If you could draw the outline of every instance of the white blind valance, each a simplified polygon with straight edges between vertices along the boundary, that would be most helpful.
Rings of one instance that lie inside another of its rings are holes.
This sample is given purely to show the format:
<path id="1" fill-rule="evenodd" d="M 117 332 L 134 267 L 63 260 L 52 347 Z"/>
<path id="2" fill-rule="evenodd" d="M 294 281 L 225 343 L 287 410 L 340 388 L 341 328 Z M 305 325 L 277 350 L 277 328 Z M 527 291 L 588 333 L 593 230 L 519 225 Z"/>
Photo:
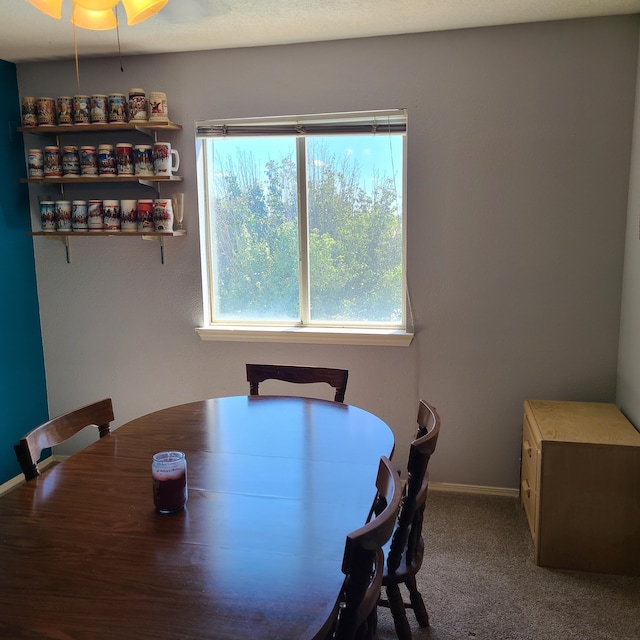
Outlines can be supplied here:
<path id="1" fill-rule="evenodd" d="M 328 114 L 280 117 L 225 120 L 209 120 L 196 122 L 196 135 L 203 138 L 257 136 L 295 136 L 381 134 L 405 134 L 407 127 L 407 116 L 405 108 L 392 110 L 364 112 L 345 114 Z"/>

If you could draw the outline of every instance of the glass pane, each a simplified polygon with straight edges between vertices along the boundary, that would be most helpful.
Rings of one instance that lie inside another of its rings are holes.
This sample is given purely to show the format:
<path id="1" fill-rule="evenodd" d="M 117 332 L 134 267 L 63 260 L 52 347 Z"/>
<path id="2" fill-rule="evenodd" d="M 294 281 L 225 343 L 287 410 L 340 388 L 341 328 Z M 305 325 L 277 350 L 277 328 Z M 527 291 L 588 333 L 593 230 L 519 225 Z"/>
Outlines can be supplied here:
<path id="1" fill-rule="evenodd" d="M 307 193 L 309 213 L 309 246 L 311 318 L 313 322 L 341 322 L 402 323 L 402 245 L 403 138 L 399 135 L 373 135 L 369 136 L 321 136 L 307 138 Z"/>
<path id="2" fill-rule="evenodd" d="M 214 156 L 209 161 L 211 180 L 209 198 L 212 220 L 213 288 L 213 314 L 216 321 L 299 321 L 298 219 L 297 175 L 295 157 L 295 138 L 234 138 L 209 141 L 207 146 Z"/>

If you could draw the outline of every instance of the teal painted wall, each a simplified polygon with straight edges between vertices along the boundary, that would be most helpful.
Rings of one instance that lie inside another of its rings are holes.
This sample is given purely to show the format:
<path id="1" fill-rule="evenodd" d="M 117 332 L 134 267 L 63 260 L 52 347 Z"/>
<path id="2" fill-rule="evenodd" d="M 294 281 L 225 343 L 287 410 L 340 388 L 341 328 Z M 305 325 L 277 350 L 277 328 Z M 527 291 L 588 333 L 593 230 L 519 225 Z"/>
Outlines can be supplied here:
<path id="1" fill-rule="evenodd" d="M 0 175 L 0 287 L 0 484 L 21 473 L 20 468 L 16 461 L 13 446 L 25 432 L 48 419 L 47 396 L 32 239 L 25 234 L 31 230 L 27 185 L 19 182 L 20 178 L 26 176 L 22 135 L 15 130 L 20 123 L 20 106 L 15 64 L 0 60 L 0 93 L 3 98 L 0 102 L 0 152 L 3 168 Z"/>

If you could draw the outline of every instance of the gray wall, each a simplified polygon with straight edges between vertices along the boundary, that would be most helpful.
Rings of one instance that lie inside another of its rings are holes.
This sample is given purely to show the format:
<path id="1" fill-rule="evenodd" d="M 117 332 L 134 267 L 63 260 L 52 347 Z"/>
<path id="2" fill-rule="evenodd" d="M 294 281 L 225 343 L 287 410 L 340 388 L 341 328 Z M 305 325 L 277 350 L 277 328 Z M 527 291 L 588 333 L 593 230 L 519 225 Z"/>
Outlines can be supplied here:
<path id="1" fill-rule="evenodd" d="M 640 82 L 636 81 L 636 101 L 629 192 L 624 269 L 617 386 L 617 402 L 619 407 L 636 428 L 640 428 Z"/>
<path id="2" fill-rule="evenodd" d="M 379 414 L 395 430 L 398 462 L 403 465 L 420 396 L 434 402 L 443 417 L 443 431 L 432 469 L 433 481 L 517 488 L 522 404 L 527 397 L 613 401 L 615 394 L 623 258 L 638 39 L 637 17 L 617 17 L 322 43 L 125 58 L 123 74 L 117 59 L 79 59 L 82 92 L 124 92 L 135 86 L 167 92 L 170 116 L 185 128 L 169 138 L 181 153 L 182 191 L 186 192 L 188 237 L 167 242 L 167 264 L 160 266 L 157 246 L 136 238 L 74 240 L 72 265 L 66 265 L 61 244 L 37 238 L 35 244 L 50 409 L 53 414 L 106 395 L 113 396 L 118 424 L 156 408 L 208 396 L 246 393 L 245 361 L 301 362 L 350 368 L 347 401 Z M 417 330 L 413 345 L 403 348 L 201 342 L 193 330 L 202 320 L 193 123 L 198 119 L 377 109 L 408 107 L 408 278 Z M 77 93 L 73 61 L 18 65 L 21 95 L 59 95 Z"/>

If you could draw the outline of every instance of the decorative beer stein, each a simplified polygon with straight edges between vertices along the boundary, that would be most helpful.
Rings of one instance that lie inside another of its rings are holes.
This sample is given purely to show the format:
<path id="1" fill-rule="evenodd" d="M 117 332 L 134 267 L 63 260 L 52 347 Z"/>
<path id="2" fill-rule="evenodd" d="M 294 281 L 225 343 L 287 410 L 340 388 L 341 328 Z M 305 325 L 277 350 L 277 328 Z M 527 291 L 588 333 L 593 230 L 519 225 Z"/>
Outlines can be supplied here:
<path id="1" fill-rule="evenodd" d="M 117 173 L 118 175 L 127 176 L 134 176 L 134 170 L 133 145 L 129 143 L 117 143 L 115 153 L 116 153 Z"/>
<path id="2" fill-rule="evenodd" d="M 56 230 L 61 231 L 71 231 L 72 229 L 71 219 L 72 215 L 72 205 L 70 200 L 60 200 L 55 202 L 55 216 Z"/>
<path id="3" fill-rule="evenodd" d="M 170 198 L 154 199 L 154 208 L 153 219 L 155 231 L 161 231 L 168 232 L 173 231 L 173 224 L 174 218 L 172 206 L 172 202 Z"/>
<path id="4" fill-rule="evenodd" d="M 34 148 L 28 150 L 28 176 L 32 178 L 40 178 L 44 177 L 44 157 L 41 149 Z"/>
<path id="5" fill-rule="evenodd" d="M 22 124 L 25 127 L 33 127 L 38 125 L 38 113 L 37 98 L 30 96 L 22 98 L 21 106 Z"/>
<path id="6" fill-rule="evenodd" d="M 53 146 L 45 146 L 44 151 L 44 178 L 53 178 L 62 177 L 63 174 L 62 169 L 62 163 L 61 159 L 60 148 L 57 146 L 51 145 Z"/>
<path id="7" fill-rule="evenodd" d="M 88 212 L 87 201 L 83 200 L 72 200 L 72 207 L 71 222 L 73 231 L 84 231 L 88 230 Z"/>
<path id="8" fill-rule="evenodd" d="M 108 96 L 101 94 L 95 94 L 91 96 L 91 124 L 106 124 L 108 121 Z"/>
<path id="9" fill-rule="evenodd" d="M 120 200 L 103 200 L 103 227 L 105 231 L 120 231 L 121 223 Z"/>
<path id="10" fill-rule="evenodd" d="M 169 121 L 166 94 L 162 92 L 151 92 L 149 95 L 149 122 L 167 123 Z"/>
<path id="11" fill-rule="evenodd" d="M 145 91 L 139 88 L 132 88 L 129 92 L 129 122 L 145 122 L 147 119 L 147 103 Z"/>
<path id="12" fill-rule="evenodd" d="M 48 232 L 53 232 L 56 230 L 55 215 L 55 202 L 50 200 L 42 200 L 40 204 L 41 226 L 43 231 Z"/>
<path id="13" fill-rule="evenodd" d="M 73 118 L 75 124 L 89 124 L 91 120 L 90 115 L 90 109 L 91 103 L 89 95 L 74 95 L 74 101 Z"/>
<path id="14" fill-rule="evenodd" d="M 110 94 L 108 98 L 109 111 L 108 112 L 108 121 L 111 123 L 123 123 L 127 122 L 126 106 L 127 102 L 126 98 L 124 94 Z"/>
<path id="15" fill-rule="evenodd" d="M 81 175 L 86 176 L 98 176 L 98 164 L 96 146 L 85 145 L 80 148 L 80 163 Z"/>
<path id="16" fill-rule="evenodd" d="M 104 227 L 103 220 L 103 200 L 88 200 L 88 231 L 102 231 Z"/>
<path id="17" fill-rule="evenodd" d="M 73 124 L 73 98 L 69 96 L 62 96 L 57 98 L 57 121 L 58 125 L 66 126 Z"/>
<path id="18" fill-rule="evenodd" d="M 117 174 L 116 159 L 113 145 L 107 144 L 101 144 L 98 148 L 98 174 L 101 176 L 114 176 Z"/>
<path id="19" fill-rule="evenodd" d="M 146 177 L 153 176 L 153 147 L 150 145 L 136 145 L 134 148 L 134 172 L 136 176 Z"/>
<path id="20" fill-rule="evenodd" d="M 167 177 L 171 177 L 173 172 L 178 170 L 180 160 L 179 155 L 177 150 L 171 148 L 171 144 L 167 142 L 155 142 L 153 146 L 154 170 L 155 176 Z"/>
<path id="21" fill-rule="evenodd" d="M 140 199 L 137 204 L 137 230 L 140 232 L 149 232 L 154 230 L 154 223 L 153 219 L 154 215 L 154 203 L 152 199 Z"/>
<path id="22" fill-rule="evenodd" d="M 134 199 L 125 199 L 120 201 L 121 225 L 121 231 L 137 231 L 138 227 L 137 214 L 138 202 Z"/>
<path id="23" fill-rule="evenodd" d="M 48 97 L 38 97 L 37 103 L 38 125 L 41 126 L 52 126 L 56 124 L 56 114 L 55 99 Z"/>
<path id="24" fill-rule="evenodd" d="M 77 146 L 63 146 L 62 159 L 63 175 L 69 177 L 80 176 L 81 172 L 80 167 L 80 160 Z"/>

